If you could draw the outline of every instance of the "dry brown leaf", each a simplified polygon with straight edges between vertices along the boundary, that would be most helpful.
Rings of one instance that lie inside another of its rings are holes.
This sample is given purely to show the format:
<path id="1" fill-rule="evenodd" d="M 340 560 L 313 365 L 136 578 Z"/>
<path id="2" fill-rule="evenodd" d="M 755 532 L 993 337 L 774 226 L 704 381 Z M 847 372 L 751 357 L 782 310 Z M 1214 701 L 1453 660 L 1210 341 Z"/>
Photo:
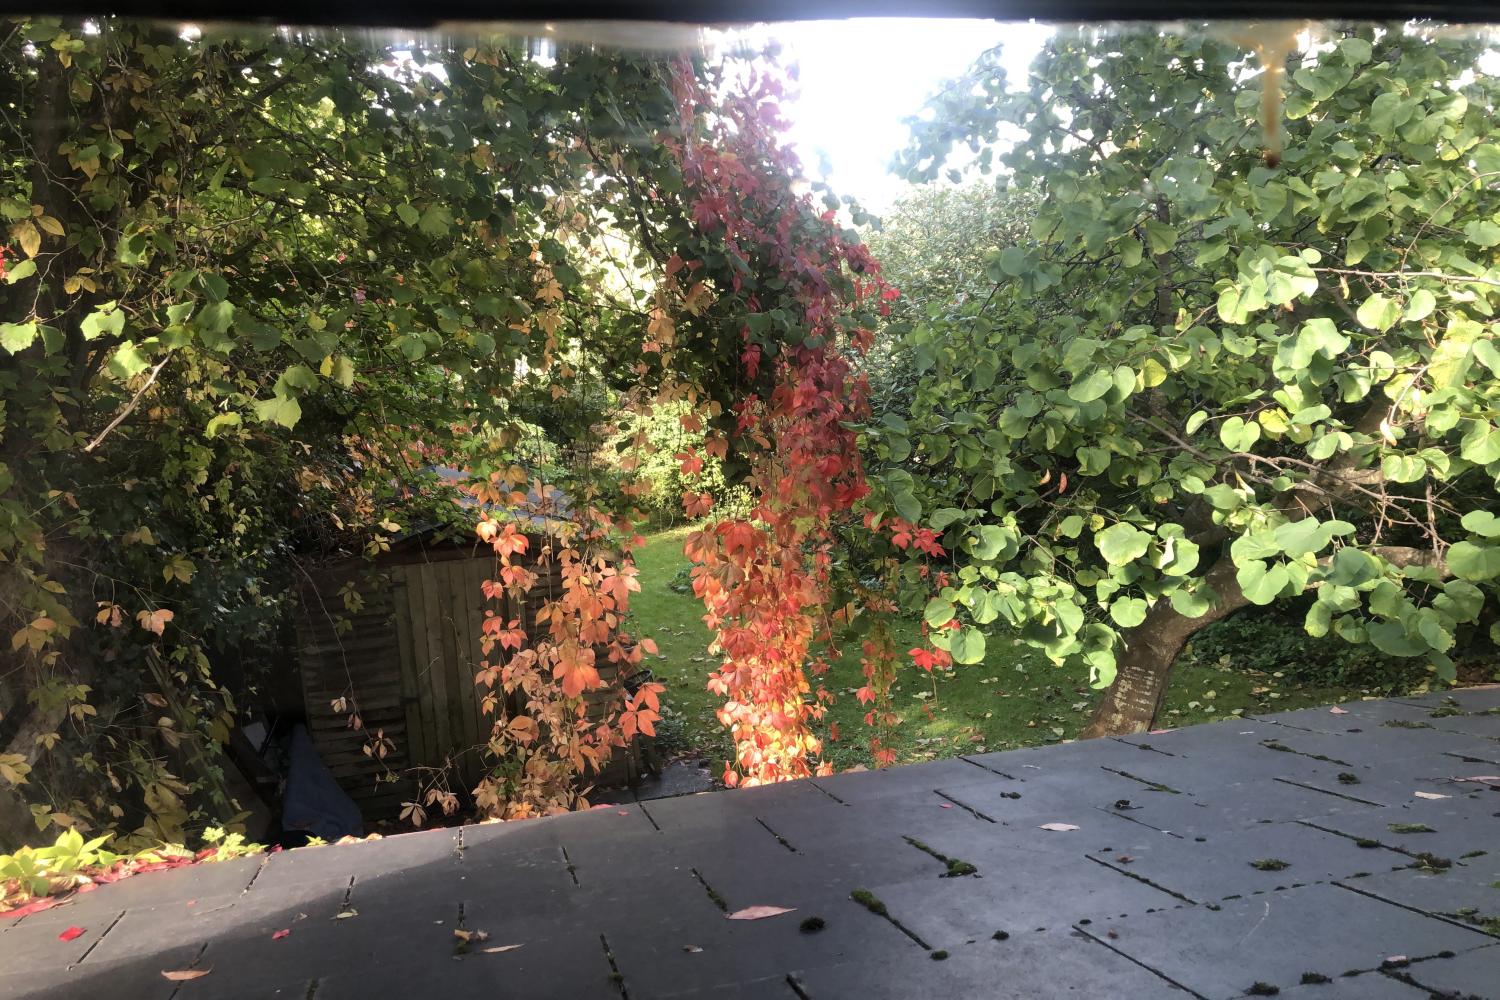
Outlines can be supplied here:
<path id="1" fill-rule="evenodd" d="M 794 911 L 794 908 L 788 908 L 765 905 L 758 905 L 744 908 L 726 915 L 729 920 L 753 920 L 771 917 Z"/>
<path id="2" fill-rule="evenodd" d="M 495 946 L 482 949 L 482 952 L 486 954 L 496 954 L 506 952 L 520 948 L 523 944 L 511 944 L 509 945 Z"/>
<path id="3" fill-rule="evenodd" d="M 195 980 L 211 973 L 211 968 L 204 969 L 164 970 L 160 974 L 169 981 L 180 982 Z"/>

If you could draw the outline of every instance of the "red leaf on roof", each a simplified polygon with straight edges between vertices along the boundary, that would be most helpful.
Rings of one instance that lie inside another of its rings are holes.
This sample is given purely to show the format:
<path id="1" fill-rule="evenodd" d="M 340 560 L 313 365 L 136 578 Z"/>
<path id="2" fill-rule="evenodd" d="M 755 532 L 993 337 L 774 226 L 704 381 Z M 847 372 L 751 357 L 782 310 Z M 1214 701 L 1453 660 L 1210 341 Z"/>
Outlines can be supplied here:
<path id="1" fill-rule="evenodd" d="M 271 935 L 272 940 L 279 940 L 287 937 L 290 933 L 290 929 L 282 929 L 275 932 Z"/>
<path id="2" fill-rule="evenodd" d="M 67 942 L 74 940 L 85 933 L 85 929 L 77 926 L 69 926 L 57 936 L 60 941 Z"/>

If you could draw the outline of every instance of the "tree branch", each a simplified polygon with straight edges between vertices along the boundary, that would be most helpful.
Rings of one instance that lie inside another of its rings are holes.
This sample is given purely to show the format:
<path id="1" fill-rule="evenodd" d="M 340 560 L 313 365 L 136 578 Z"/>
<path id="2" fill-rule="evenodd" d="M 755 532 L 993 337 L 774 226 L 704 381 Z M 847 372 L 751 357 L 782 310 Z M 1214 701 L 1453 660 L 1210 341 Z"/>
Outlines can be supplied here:
<path id="1" fill-rule="evenodd" d="M 91 452 L 136 408 L 145 393 L 155 381 L 158 374 L 170 359 L 171 355 L 170 350 L 151 370 L 145 382 L 135 394 L 129 402 L 91 442 L 83 449 L 85 453 Z"/>

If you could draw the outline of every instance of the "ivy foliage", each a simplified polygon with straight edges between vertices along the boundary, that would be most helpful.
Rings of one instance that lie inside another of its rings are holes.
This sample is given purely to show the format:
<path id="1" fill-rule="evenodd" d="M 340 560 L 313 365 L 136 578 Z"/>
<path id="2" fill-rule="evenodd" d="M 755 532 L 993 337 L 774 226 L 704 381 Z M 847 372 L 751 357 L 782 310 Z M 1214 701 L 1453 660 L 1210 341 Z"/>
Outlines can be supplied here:
<path id="1" fill-rule="evenodd" d="M 634 390 L 691 384 L 719 438 L 734 426 L 732 402 L 770 386 L 770 376 L 739 365 L 748 335 L 770 358 L 786 336 L 807 336 L 780 306 L 795 293 L 761 261 L 735 253 L 684 200 L 683 163 L 670 152 L 684 128 L 663 60 L 580 48 L 538 53 L 514 38 L 388 40 L 334 32 L 177 33 L 162 26 L 105 18 L 84 22 L 36 16 L 1 27 L 0 203 L 8 262 L 0 295 L 0 577 L 9 657 L 0 712 L 35 710 L 46 723 L 34 749 L 0 758 L 0 785 L 25 797 L 39 826 L 115 827 L 156 843 L 231 814 L 217 753 L 244 700 L 280 661 L 303 561 L 325 553 L 382 552 L 394 534 L 453 510 L 428 468 L 445 464 L 500 468 L 584 438 Z M 742 317 L 747 295 L 766 313 L 747 336 Z M 670 260 L 695 266 L 671 282 Z"/>
<path id="2" fill-rule="evenodd" d="M 912 123 L 915 139 L 902 164 L 915 181 L 936 178 L 955 144 L 983 146 L 1002 190 L 1038 199 L 1028 235 L 987 260 L 994 294 L 917 324 L 907 339 L 920 375 L 909 415 L 865 426 L 876 507 L 939 531 L 955 565 L 924 613 L 935 644 L 963 663 L 981 658 L 987 630 L 1004 625 L 1057 662 L 1085 668 L 1097 688 L 1110 685 L 1124 650 L 1230 607 L 1269 604 L 1312 591 L 1305 629 L 1424 661 L 1451 679 L 1455 644 L 1480 620 L 1500 578 L 1496 482 L 1500 469 L 1500 356 L 1493 325 L 1500 294 L 1500 139 L 1493 124 L 1500 83 L 1473 70 L 1487 43 L 1400 27 L 1332 31 L 1289 61 L 1284 108 L 1285 151 L 1275 167 L 1263 156 L 1259 65 L 1235 42 L 1201 26 L 1177 31 L 1059 31 L 1020 87 L 1009 87 L 993 51 L 933 104 L 934 115 Z M 922 584 L 915 562 L 907 569 L 910 594 Z"/>

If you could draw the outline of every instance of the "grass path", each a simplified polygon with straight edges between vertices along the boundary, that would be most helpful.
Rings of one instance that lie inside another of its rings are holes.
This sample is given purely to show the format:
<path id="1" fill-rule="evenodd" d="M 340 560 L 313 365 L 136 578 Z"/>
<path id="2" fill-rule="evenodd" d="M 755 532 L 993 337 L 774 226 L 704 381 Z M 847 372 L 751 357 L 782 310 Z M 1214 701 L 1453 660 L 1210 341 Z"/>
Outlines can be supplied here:
<path id="1" fill-rule="evenodd" d="M 1076 739 L 1098 698 L 1084 679 L 997 635 L 990 638 L 988 655 L 982 663 L 927 675 L 905 660 L 894 691 L 896 708 L 904 720 L 894 744 L 900 763 Z M 664 751 L 706 756 L 717 774 L 729 751 L 727 733 L 713 715 L 719 701 L 705 689 L 705 679 L 718 662 L 705 651 L 711 636 L 701 620 L 703 610 L 681 573 L 690 565 L 681 550 L 690 527 L 680 527 L 652 535 L 636 553 L 642 590 L 633 597 L 631 615 L 635 632 L 656 640 L 660 654 L 647 663 L 666 687 L 667 711 L 661 729 Z M 1344 687 L 1294 685 L 1278 676 L 1220 664 L 1202 664 L 1189 659 L 1177 666 L 1161 724 L 1167 727 L 1347 700 L 1370 692 Z M 838 721 L 842 740 L 828 744 L 828 756 L 837 768 L 872 764 L 866 746 L 864 711 L 853 695 L 862 680 L 856 643 L 834 664 L 824 683 L 839 696 L 825 722 Z M 919 608 L 909 618 L 892 623 L 892 635 L 902 651 L 918 644 Z"/>

